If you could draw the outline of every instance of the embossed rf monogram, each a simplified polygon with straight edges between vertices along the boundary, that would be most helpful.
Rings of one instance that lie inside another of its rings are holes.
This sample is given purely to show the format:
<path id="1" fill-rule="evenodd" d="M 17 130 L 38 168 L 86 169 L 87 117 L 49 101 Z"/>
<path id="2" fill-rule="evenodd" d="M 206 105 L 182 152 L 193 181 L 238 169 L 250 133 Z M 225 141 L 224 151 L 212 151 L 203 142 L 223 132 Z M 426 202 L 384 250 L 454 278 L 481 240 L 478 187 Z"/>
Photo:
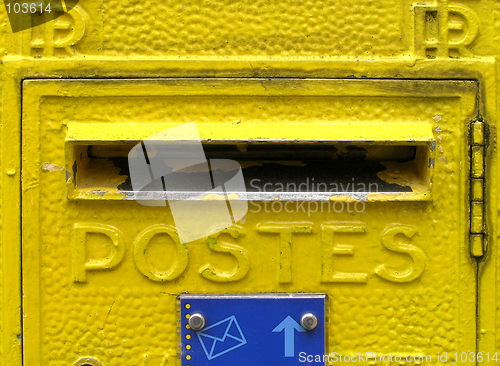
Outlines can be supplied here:
<path id="1" fill-rule="evenodd" d="M 478 18 L 474 11 L 468 6 L 460 4 L 449 4 L 449 0 L 439 0 L 434 4 L 426 4 L 419 3 L 414 5 L 415 23 L 415 53 L 418 58 L 427 58 L 431 59 L 438 58 L 452 58 L 471 57 L 472 55 L 468 48 L 475 40 L 479 33 L 479 23 Z"/>
<path id="2" fill-rule="evenodd" d="M 30 45 L 31 49 L 38 49 L 43 50 L 43 57 L 53 57 L 55 54 L 55 50 L 62 50 L 68 56 L 73 56 L 76 52 L 71 48 L 75 45 L 84 37 L 86 28 L 86 20 L 84 11 L 79 6 L 74 6 L 70 11 L 66 12 L 65 9 L 56 7 L 53 12 L 44 14 L 47 17 L 54 17 L 54 12 L 65 12 L 64 16 L 59 17 L 44 24 L 43 33 L 39 34 L 33 28 Z M 58 35 L 61 32 L 63 36 Z"/>

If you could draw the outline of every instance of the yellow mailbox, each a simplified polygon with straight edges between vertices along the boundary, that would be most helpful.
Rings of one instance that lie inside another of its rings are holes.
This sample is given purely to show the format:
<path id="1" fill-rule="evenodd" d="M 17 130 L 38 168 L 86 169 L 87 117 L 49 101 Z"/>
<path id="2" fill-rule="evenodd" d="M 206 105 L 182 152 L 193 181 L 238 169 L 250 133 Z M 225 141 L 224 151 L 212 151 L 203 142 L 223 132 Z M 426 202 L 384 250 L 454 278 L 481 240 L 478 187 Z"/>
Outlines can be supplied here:
<path id="1" fill-rule="evenodd" d="M 348 3 L 329 1 L 80 1 L 50 2 L 53 12 L 14 12 L 14 2 L 7 0 L 0 10 L 1 221 L 1 267 L 0 363 L 11 366 L 71 365 L 78 366 L 135 365 L 167 366 L 280 365 L 386 365 L 497 364 L 499 355 L 496 234 L 498 207 L 496 141 L 499 5 L 493 0 L 447 2 L 443 0 L 425 2 L 356 0 Z"/>

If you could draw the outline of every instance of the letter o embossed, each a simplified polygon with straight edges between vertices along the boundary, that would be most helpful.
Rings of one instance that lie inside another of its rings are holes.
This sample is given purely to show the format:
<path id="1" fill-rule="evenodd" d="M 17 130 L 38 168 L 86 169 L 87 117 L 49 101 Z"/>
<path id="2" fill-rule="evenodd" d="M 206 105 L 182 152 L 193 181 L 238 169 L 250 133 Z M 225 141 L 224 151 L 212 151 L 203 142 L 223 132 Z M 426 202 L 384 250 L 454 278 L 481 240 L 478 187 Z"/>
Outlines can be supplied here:
<path id="1" fill-rule="evenodd" d="M 146 277 L 154 281 L 161 282 L 174 280 L 180 276 L 186 269 L 189 261 L 189 255 L 187 246 L 181 243 L 178 235 L 172 227 L 165 225 L 154 225 L 140 233 L 134 243 L 134 259 L 137 269 Z M 146 251 L 153 237 L 162 234 L 167 234 L 173 241 L 177 250 L 177 257 L 170 270 L 163 272 L 157 270 L 146 260 Z"/>

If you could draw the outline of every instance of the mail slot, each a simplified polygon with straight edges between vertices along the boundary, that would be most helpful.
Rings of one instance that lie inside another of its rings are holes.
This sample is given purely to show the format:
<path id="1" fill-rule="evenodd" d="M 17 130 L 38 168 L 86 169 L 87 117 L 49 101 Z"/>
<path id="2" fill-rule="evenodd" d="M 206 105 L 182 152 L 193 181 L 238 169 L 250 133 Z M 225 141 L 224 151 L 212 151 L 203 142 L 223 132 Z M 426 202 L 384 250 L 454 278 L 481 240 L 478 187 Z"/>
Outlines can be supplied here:
<path id="1" fill-rule="evenodd" d="M 223 181 L 230 181 L 241 169 L 245 183 L 239 187 L 229 187 L 226 194 L 234 193 L 242 200 L 295 200 L 299 199 L 320 200 L 355 194 L 386 193 L 390 195 L 405 194 L 410 199 L 431 197 L 431 176 L 435 159 L 431 150 L 435 144 L 429 130 L 429 135 L 426 140 L 409 142 L 404 140 L 392 141 L 384 145 L 362 141 L 312 141 L 298 142 L 294 141 L 268 142 L 240 141 L 236 143 L 228 141 L 202 141 L 203 150 L 207 159 L 214 162 L 210 167 Z M 68 192 L 72 199 L 91 199 L 96 195 L 122 194 L 126 200 L 136 200 L 129 162 L 134 147 L 139 142 L 124 144 L 117 142 L 107 145 L 81 141 L 68 143 L 69 157 L 65 168 L 72 175 L 68 182 Z M 208 189 L 199 183 L 207 168 L 202 163 L 173 171 L 163 177 L 165 189 L 171 198 L 185 200 L 202 198 L 199 194 Z M 162 159 L 173 167 L 175 162 L 190 159 L 186 152 L 193 143 L 163 142 L 156 141 L 156 145 L 168 146 L 169 154 L 164 156 L 151 156 L 150 159 Z M 165 194 L 157 190 L 153 177 L 147 190 L 149 199 L 166 200 Z M 229 159 L 238 163 L 231 166 L 216 164 L 223 159 Z M 170 153 L 180 150 L 178 157 Z"/>
<path id="2" fill-rule="evenodd" d="M 23 84 L 22 203 L 23 236 L 22 271 L 23 350 L 26 365 L 58 364 L 79 365 L 137 364 L 194 366 L 335 364 L 346 355 L 352 364 L 382 364 L 393 355 L 410 365 L 433 364 L 446 352 L 449 362 L 461 363 L 459 352 L 476 352 L 477 267 L 469 248 L 484 249 L 481 170 L 486 127 L 478 112 L 479 88 L 475 81 L 332 79 L 179 79 L 25 80 Z"/>

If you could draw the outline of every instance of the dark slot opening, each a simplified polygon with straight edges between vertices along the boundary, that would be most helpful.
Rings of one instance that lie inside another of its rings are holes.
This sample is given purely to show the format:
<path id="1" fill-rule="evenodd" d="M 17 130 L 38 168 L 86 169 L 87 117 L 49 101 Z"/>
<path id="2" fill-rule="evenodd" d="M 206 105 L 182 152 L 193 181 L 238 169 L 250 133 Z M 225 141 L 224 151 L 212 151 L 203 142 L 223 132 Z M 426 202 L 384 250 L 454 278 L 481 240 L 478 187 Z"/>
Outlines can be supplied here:
<path id="1" fill-rule="evenodd" d="M 223 184 L 236 176 L 241 169 L 244 179 L 244 189 L 238 189 L 248 194 L 248 199 L 318 199 L 318 195 L 344 195 L 378 193 L 410 193 L 429 189 L 430 184 L 429 173 L 431 166 L 429 144 L 386 144 L 321 142 L 305 143 L 291 142 L 219 143 L 213 142 L 203 142 L 203 149 L 207 160 L 211 162 L 211 181 L 215 184 Z M 111 189 L 128 194 L 126 199 L 131 199 L 133 191 L 128 156 L 135 144 L 110 144 L 108 145 L 74 145 L 78 173 L 74 188 L 95 192 Z M 162 185 L 167 192 L 200 193 L 210 189 L 205 178 L 208 172 L 206 163 L 172 171 L 164 175 Z M 178 161 L 189 158 L 180 153 L 173 152 L 162 158 L 167 167 L 170 161 Z M 220 168 L 221 158 L 236 161 L 230 168 Z M 148 161 L 156 157 L 152 153 Z M 165 198 L 159 192 L 158 199 Z M 151 186 L 159 187 L 153 181 Z M 229 189 L 226 193 L 234 193 Z"/>

